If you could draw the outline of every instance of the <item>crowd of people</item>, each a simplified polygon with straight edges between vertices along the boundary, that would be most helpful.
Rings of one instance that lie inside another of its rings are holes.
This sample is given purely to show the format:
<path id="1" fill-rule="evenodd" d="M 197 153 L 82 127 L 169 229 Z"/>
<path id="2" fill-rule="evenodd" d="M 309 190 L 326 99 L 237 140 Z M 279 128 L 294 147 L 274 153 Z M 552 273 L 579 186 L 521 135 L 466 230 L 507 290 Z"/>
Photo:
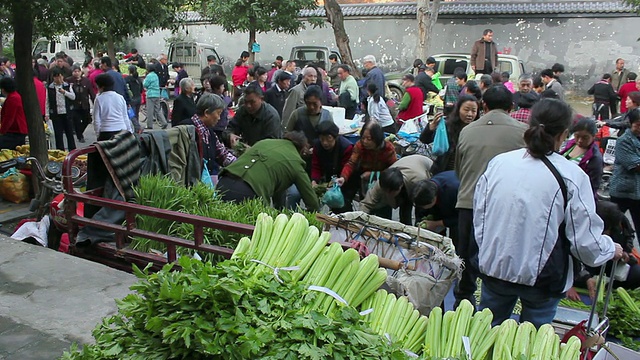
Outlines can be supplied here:
<path id="1" fill-rule="evenodd" d="M 574 298 L 573 284 L 592 290 L 596 268 L 615 258 L 630 266 L 629 276 L 617 286 L 640 287 L 640 269 L 632 237 L 640 232 L 640 80 L 617 59 L 615 71 L 604 75 L 588 92 L 594 96 L 592 117 L 577 116 L 565 101 L 562 64 L 555 64 L 535 75 L 524 74 L 512 84 L 509 73 L 498 73 L 498 51 L 490 29 L 471 47 L 470 70 L 458 67 L 450 79 L 442 81 L 435 58 L 416 59 L 413 72 L 401 77 L 405 93 L 397 103 L 389 101 L 385 76 L 372 55 L 363 57 L 363 79 L 356 79 L 354 69 L 330 56 L 328 71 L 314 63 L 297 70 L 295 61 L 277 57 L 271 68 L 249 63 L 250 53 L 243 52 L 234 65 L 229 81 L 213 55 L 201 71 L 199 91 L 181 63 L 169 64 L 164 53 L 148 63 L 134 48 L 125 58 L 129 72 L 123 75 L 108 56 L 89 58 L 81 67 L 62 52 L 53 59 L 34 59 L 34 77 L 44 121 L 52 120 L 57 149 L 74 149 L 91 122 L 98 140 L 107 140 L 122 130 L 141 134 L 140 107 L 146 97 L 146 129 L 191 125 L 195 128 L 203 166 L 224 200 L 235 201 L 258 198 L 275 207 L 316 211 L 322 206 L 314 189 L 321 184 L 340 186 L 345 206 L 330 208 L 334 214 L 354 210 L 354 199 L 359 199 L 359 210 L 391 219 L 396 208 L 401 222 L 449 235 L 466 266 L 454 292 L 457 304 L 465 298 L 475 303 L 476 278 L 483 278 L 480 307 L 492 309 L 497 324 L 510 315 L 517 299 L 522 300 L 522 319 L 538 325 L 552 321 L 558 302 L 566 294 Z M 445 125 L 448 148 L 432 158 L 422 155 L 399 156 L 387 135 L 398 132 L 403 122 L 423 116 L 427 98 L 441 98 L 443 109 L 434 112 L 418 138 L 424 145 L 434 142 L 440 125 Z M 10 74 L 0 78 L 0 88 L 6 97 L 0 130 L 0 147 L 12 148 L 24 144 L 27 129 L 21 102 Z M 602 126 L 619 129 L 609 202 L 597 200 L 605 163 L 596 135 Z M 343 137 L 331 114 L 324 106 L 343 107 L 348 120 L 361 113 L 364 119 L 356 141 Z M 175 84 L 173 109 L 168 119 L 161 106 L 171 82 Z M 247 146 L 241 155 L 236 148 L 240 141 Z M 177 74 L 176 80 L 169 79 L 169 65 Z M 146 69 L 144 80 L 138 76 L 138 68 Z M 622 213 L 630 211 L 633 227 Z"/>

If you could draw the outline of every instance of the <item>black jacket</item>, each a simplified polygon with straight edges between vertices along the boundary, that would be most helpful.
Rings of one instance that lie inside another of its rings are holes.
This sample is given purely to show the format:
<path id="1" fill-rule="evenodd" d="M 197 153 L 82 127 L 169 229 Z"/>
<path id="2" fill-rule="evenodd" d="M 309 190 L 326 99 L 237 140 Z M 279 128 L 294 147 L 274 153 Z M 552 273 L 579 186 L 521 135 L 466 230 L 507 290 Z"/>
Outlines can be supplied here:
<path id="1" fill-rule="evenodd" d="M 266 91 L 265 96 L 265 102 L 273 106 L 276 110 L 282 119 L 282 116 L 284 105 L 288 94 L 286 90 L 281 90 L 276 84 Z"/>
<path id="2" fill-rule="evenodd" d="M 415 79 L 415 86 L 419 87 L 423 92 L 423 100 L 426 100 L 428 92 L 433 92 L 437 94 L 439 91 L 437 87 L 432 83 L 431 77 L 424 72 L 419 72 Z"/>
<path id="3" fill-rule="evenodd" d="M 167 86 L 167 83 L 169 79 L 170 78 L 169 73 L 168 65 L 163 65 L 162 63 L 158 62 L 156 66 L 156 74 L 158 75 L 159 81 L 159 86 L 162 88 Z"/>
<path id="4" fill-rule="evenodd" d="M 196 112 L 196 104 L 193 98 L 182 93 L 174 100 L 173 107 L 171 118 L 171 122 L 172 126 L 176 126 L 186 119 L 190 119 Z"/>
<path id="5" fill-rule="evenodd" d="M 617 98 L 617 95 L 614 90 L 610 83 L 600 81 L 595 84 L 588 90 L 588 94 L 594 96 L 594 103 L 609 104 L 616 102 Z"/>
<path id="6" fill-rule="evenodd" d="M 264 139 L 278 139 L 282 138 L 282 127 L 280 118 L 276 110 L 269 104 L 263 103 L 261 109 L 255 114 L 249 114 L 245 107 L 240 107 L 233 118 L 229 123 L 229 129 L 237 135 L 241 135 L 246 143 L 251 147 L 257 142 Z"/>

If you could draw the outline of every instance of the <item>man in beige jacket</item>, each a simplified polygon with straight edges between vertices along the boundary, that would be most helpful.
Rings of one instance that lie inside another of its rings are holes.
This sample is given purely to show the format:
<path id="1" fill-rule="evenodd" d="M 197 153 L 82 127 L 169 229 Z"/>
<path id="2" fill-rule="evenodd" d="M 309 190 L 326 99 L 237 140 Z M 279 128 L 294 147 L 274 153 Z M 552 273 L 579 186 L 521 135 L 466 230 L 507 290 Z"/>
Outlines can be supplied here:
<path id="1" fill-rule="evenodd" d="M 415 184 L 422 180 L 428 180 L 431 176 L 430 171 L 433 161 L 427 157 L 422 155 L 410 155 L 397 161 L 387 169 L 381 172 L 379 179 L 360 204 L 360 210 L 366 213 L 371 213 L 371 211 L 388 206 L 395 208 L 400 208 L 400 222 L 406 225 L 412 225 L 412 210 L 414 206 L 412 199 L 413 189 Z"/>

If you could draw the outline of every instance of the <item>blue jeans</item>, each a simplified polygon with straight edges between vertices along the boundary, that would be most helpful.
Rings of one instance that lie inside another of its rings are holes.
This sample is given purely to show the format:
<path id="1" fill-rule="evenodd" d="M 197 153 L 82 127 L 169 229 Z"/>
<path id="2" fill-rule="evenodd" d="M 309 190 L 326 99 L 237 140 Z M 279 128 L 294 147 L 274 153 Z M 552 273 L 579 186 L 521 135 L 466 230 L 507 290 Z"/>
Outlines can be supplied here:
<path id="1" fill-rule="evenodd" d="M 300 204 L 301 199 L 301 195 L 299 191 L 295 185 L 292 185 L 287 189 L 286 194 L 286 208 L 293 211 L 297 210 L 297 209 Z"/>
<path id="2" fill-rule="evenodd" d="M 519 321 L 522 322 L 526 321 L 530 322 L 537 328 L 544 324 L 552 322 L 556 314 L 557 307 L 562 297 L 554 297 L 547 294 L 543 291 L 539 289 L 522 285 L 515 284 L 506 286 L 500 280 L 483 279 L 480 304 L 480 309 L 489 308 L 494 314 L 492 326 L 501 324 L 505 320 L 510 318 L 518 298 L 521 299 L 522 309 Z"/>

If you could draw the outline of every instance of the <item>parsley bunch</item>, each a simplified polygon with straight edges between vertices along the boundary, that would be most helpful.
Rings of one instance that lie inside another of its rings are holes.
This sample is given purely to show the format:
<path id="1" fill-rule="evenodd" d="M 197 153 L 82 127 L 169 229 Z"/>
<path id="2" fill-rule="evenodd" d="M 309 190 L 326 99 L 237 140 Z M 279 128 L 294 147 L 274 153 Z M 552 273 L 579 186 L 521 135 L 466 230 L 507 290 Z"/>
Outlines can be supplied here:
<path id="1" fill-rule="evenodd" d="M 94 329 L 95 345 L 86 345 L 80 350 L 74 345 L 70 352 L 63 354 L 63 359 L 143 359 L 148 360 L 165 359 L 407 359 L 407 355 L 393 343 L 371 331 L 354 308 L 344 307 L 328 316 L 315 311 L 304 311 L 304 306 L 315 298 L 317 293 L 306 291 L 304 284 L 291 282 L 285 271 L 278 274 L 286 283 L 280 284 L 269 269 L 256 273 L 245 268 L 240 260 L 227 261 L 216 265 L 184 257 L 179 260 L 182 271 L 173 271 L 171 264 L 165 266 L 160 272 L 153 274 L 134 268 L 135 274 L 142 280 L 130 288 L 136 292 L 117 301 L 119 313 L 105 319 Z"/>

